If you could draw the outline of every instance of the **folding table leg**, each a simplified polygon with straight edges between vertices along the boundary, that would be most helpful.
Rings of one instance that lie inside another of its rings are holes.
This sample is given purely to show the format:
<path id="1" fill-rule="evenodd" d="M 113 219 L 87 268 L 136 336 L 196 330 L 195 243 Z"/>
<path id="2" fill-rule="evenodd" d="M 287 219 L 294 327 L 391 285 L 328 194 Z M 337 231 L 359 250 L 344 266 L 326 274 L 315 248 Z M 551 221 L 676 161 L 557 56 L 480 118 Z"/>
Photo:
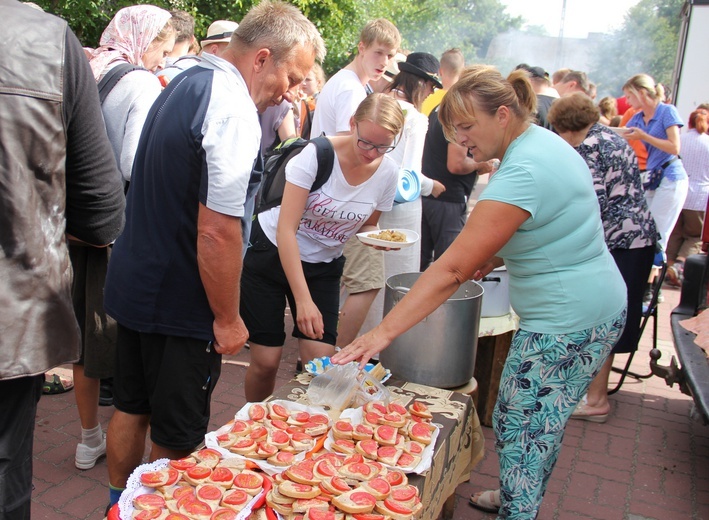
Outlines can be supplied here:
<path id="1" fill-rule="evenodd" d="M 442 520 L 453 520 L 456 503 L 456 494 L 454 493 L 444 502 L 440 518 Z"/>

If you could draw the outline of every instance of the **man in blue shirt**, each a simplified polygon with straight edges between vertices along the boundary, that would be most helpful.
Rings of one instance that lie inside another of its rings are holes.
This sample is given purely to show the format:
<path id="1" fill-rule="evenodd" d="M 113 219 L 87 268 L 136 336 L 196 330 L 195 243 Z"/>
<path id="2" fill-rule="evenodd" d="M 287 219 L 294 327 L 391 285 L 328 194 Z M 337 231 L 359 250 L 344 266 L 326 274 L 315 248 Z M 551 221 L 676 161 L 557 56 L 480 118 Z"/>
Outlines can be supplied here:
<path id="1" fill-rule="evenodd" d="M 105 307 L 118 323 L 117 363 L 114 384 L 115 411 L 106 437 L 111 503 L 116 503 L 129 475 L 142 460 L 145 436 L 150 425 L 152 445 L 150 459 L 186 457 L 203 439 L 208 426 L 210 396 L 220 374 L 221 354 L 237 354 L 249 336 L 239 314 L 239 288 L 242 252 L 242 224 L 252 218 L 247 208 L 256 180 L 251 175 L 259 150 L 261 132 L 257 114 L 285 100 L 292 101 L 299 86 L 316 59 L 324 59 L 324 44 L 315 26 L 290 4 L 266 1 L 253 8 L 242 21 L 221 57 L 204 54 L 202 62 L 172 81 L 153 105 L 145 124 L 136 156 L 128 200 L 126 229 L 115 245 L 106 281 Z"/>

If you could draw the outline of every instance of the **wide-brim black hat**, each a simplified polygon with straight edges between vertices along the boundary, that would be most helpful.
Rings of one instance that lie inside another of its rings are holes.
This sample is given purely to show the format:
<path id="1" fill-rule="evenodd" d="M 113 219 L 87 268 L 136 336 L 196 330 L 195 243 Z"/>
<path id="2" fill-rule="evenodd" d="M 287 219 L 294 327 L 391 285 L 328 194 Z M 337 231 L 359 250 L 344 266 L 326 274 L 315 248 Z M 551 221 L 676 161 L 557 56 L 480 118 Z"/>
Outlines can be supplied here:
<path id="1" fill-rule="evenodd" d="M 442 88 L 442 84 L 438 76 L 438 72 L 440 68 L 440 62 L 436 57 L 428 53 L 422 52 L 415 52 L 408 55 L 405 61 L 398 64 L 399 70 L 416 75 L 432 82 L 438 88 Z"/>

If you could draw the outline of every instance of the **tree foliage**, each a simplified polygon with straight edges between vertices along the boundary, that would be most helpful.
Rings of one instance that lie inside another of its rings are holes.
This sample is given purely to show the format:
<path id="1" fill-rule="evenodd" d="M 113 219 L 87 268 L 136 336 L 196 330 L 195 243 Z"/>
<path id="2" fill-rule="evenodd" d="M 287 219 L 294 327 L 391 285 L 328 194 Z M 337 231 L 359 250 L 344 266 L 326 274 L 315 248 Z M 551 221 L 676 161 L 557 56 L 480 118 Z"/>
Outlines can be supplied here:
<path id="1" fill-rule="evenodd" d="M 523 19 L 507 15 L 501 0 L 290 0 L 318 27 L 325 40 L 328 52 L 324 68 L 330 75 L 352 59 L 361 28 L 368 20 L 379 17 L 389 18 L 401 30 L 403 49 L 429 52 L 437 56 L 450 47 L 460 47 L 469 63 L 482 61 L 493 38 L 497 35 L 522 26 Z M 619 93 L 623 83 L 635 73 L 646 72 L 658 81 L 669 86 L 678 42 L 681 9 L 685 0 L 642 0 L 626 14 L 623 26 L 600 44 L 589 74 L 603 91 Z M 67 20 L 85 46 L 96 47 L 103 30 L 118 9 L 149 0 L 34 0 L 46 10 Z M 169 9 L 182 9 L 195 15 L 197 38 L 203 38 L 210 23 L 217 19 L 241 20 L 246 13 L 258 0 L 151 0 L 154 4 Z"/>
<path id="2" fill-rule="evenodd" d="M 370 19 L 384 17 L 396 24 L 403 36 L 402 48 L 430 52 L 438 56 L 448 48 L 457 47 L 462 49 L 468 61 L 478 61 L 485 53 L 494 36 L 509 29 L 519 28 L 523 20 L 506 15 L 500 0 L 290 0 L 319 28 L 329 50 L 324 67 L 328 73 L 334 72 L 352 59 L 362 26 Z M 34 0 L 46 10 L 66 19 L 84 45 L 91 47 L 97 46 L 102 32 L 116 11 L 123 7 L 140 3 L 151 3 L 167 9 L 181 9 L 195 15 L 197 37 L 201 39 L 212 21 L 219 19 L 230 19 L 238 22 L 258 0 L 121 0 Z"/>
<path id="3" fill-rule="evenodd" d="M 646 73 L 664 85 L 671 85 L 672 73 L 677 50 L 681 21 L 681 10 L 685 0 L 641 0 L 638 4 L 631 8 L 626 15 L 622 27 L 603 41 L 599 47 L 589 75 L 605 90 L 619 95 L 626 80 L 638 73 Z"/>
<path id="4" fill-rule="evenodd" d="M 500 0 L 480 0 L 476 1 L 456 0 L 419 0 L 406 4 L 408 9 L 397 17 L 397 24 L 405 40 L 405 44 L 410 50 L 426 51 L 438 56 L 448 49 L 456 46 L 462 50 L 468 62 L 477 62 L 484 57 L 493 38 L 498 34 L 511 29 L 518 29 L 522 23 L 522 19 L 518 17 L 514 18 L 506 14 Z M 391 4 L 397 4 L 395 0 Z"/>

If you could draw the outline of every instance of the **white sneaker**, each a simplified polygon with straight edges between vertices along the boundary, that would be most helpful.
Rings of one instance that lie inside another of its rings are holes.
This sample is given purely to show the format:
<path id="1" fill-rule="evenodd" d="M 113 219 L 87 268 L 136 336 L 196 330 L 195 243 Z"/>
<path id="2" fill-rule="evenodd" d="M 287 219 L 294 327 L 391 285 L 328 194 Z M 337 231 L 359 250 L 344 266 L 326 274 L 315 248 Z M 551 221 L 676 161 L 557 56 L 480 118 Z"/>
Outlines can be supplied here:
<path id="1" fill-rule="evenodd" d="M 85 444 L 81 443 L 77 444 L 75 459 L 75 465 L 78 469 L 85 470 L 93 468 L 99 458 L 105 456 L 106 452 L 106 441 L 105 434 L 104 432 L 101 444 L 99 446 L 92 448 Z"/>

